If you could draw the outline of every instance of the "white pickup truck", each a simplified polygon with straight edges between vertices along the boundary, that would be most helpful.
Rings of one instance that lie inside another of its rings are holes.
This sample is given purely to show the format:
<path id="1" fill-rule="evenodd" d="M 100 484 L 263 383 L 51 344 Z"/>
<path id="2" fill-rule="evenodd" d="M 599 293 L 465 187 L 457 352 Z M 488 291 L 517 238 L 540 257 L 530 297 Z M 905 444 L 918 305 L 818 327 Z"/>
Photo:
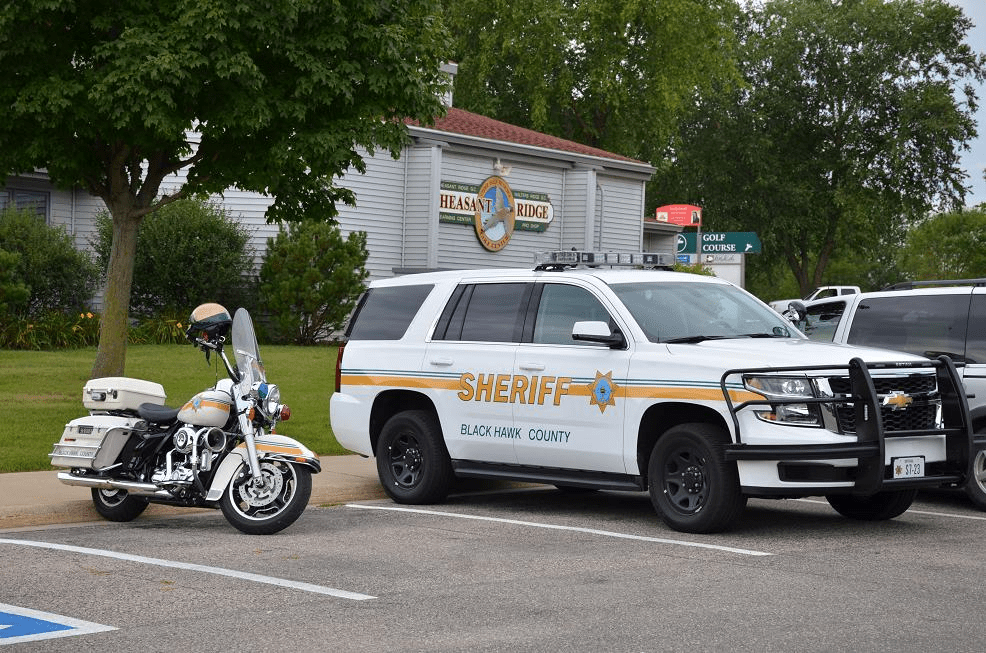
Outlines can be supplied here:
<path id="1" fill-rule="evenodd" d="M 782 313 L 788 309 L 790 302 L 795 301 L 808 302 L 835 297 L 860 293 L 861 289 L 857 286 L 846 286 L 834 285 L 817 287 L 805 297 L 799 300 L 791 299 L 778 300 L 770 302 L 769 306 L 778 312 Z"/>

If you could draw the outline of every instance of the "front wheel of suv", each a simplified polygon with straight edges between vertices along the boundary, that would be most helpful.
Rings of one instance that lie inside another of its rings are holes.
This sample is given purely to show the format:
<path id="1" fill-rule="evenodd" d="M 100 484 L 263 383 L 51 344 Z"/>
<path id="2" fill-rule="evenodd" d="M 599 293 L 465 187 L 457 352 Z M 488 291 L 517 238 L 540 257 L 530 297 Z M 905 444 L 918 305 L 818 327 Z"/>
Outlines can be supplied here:
<path id="1" fill-rule="evenodd" d="M 428 411 L 412 410 L 396 414 L 387 421 L 381 433 L 376 452 L 376 460 L 379 478 L 386 493 L 397 503 L 414 504 L 440 503 L 446 497 L 454 479 L 451 463 L 437 419 Z"/>
<path id="2" fill-rule="evenodd" d="M 964 490 L 967 495 L 979 510 L 986 510 L 986 451 L 980 449 L 974 457 L 972 474 L 965 486 Z"/>

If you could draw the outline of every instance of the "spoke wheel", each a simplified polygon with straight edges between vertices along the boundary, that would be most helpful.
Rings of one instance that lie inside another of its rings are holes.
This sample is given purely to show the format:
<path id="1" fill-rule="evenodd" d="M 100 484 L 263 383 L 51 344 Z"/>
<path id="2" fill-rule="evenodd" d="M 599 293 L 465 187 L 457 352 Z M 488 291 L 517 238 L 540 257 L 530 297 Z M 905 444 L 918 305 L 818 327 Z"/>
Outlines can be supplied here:
<path id="1" fill-rule="evenodd" d="M 394 415 L 384 426 L 377 445 L 376 457 L 378 473 L 383 488 L 392 499 L 399 503 L 420 504 L 440 502 L 447 496 L 454 477 L 449 456 L 437 421 L 431 413 L 424 411 L 407 411 Z"/>
<path id="2" fill-rule="evenodd" d="M 306 507 L 311 494 L 311 471 L 306 467 L 275 460 L 266 459 L 260 461 L 260 474 L 256 480 L 249 475 L 246 463 L 242 464 L 224 493 L 220 505 L 223 514 L 232 525 L 243 532 L 251 534 L 272 534 L 284 529 L 298 519 Z"/>
<path id="3" fill-rule="evenodd" d="M 648 482 L 652 503 L 667 525 L 682 532 L 708 533 L 726 530 L 742 512 L 747 500 L 741 493 L 735 464 L 724 461 L 720 446 L 729 440 L 723 429 L 707 424 L 696 423 L 679 425 L 670 429 L 659 438 L 653 449 L 648 467 Z"/>

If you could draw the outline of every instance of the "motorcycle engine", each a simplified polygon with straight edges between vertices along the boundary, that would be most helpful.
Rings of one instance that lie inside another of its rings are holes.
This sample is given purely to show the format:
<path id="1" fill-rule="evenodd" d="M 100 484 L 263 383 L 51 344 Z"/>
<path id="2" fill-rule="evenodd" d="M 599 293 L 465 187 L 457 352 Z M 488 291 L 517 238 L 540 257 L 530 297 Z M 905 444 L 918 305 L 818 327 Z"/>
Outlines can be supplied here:
<path id="1" fill-rule="evenodd" d="M 192 484 L 196 472 L 208 472 L 219 455 L 226 447 L 228 440 L 226 433 L 219 428 L 211 427 L 197 428 L 185 425 L 179 428 L 172 436 L 173 449 L 167 452 L 164 459 L 151 476 L 151 482 L 180 494 L 184 488 Z"/>

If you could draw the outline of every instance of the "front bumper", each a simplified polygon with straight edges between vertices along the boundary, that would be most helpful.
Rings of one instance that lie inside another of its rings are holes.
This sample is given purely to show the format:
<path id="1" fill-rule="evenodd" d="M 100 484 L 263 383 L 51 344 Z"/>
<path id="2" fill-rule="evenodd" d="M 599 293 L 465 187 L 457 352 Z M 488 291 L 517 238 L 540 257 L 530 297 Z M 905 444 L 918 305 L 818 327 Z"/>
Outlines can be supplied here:
<path id="1" fill-rule="evenodd" d="M 735 439 L 724 451 L 725 459 L 738 463 L 744 492 L 749 494 L 782 495 L 840 492 L 868 495 L 887 490 L 927 487 L 962 486 L 971 475 L 974 452 L 986 446 L 986 439 L 974 438 L 964 389 L 952 361 L 944 356 L 932 361 L 908 363 L 867 363 L 856 357 L 843 367 L 828 366 L 729 370 L 722 375 L 721 383 L 733 423 Z M 855 438 L 838 435 L 839 442 L 807 444 L 797 435 L 804 432 L 803 427 L 786 427 L 793 435 L 788 443 L 757 443 L 756 434 L 743 433 L 742 423 L 753 424 L 756 420 L 739 419 L 748 409 L 789 404 L 849 405 L 855 414 Z M 934 367 L 941 412 L 940 428 L 888 431 L 885 426 L 881 408 L 882 400 L 875 387 L 870 370 L 910 371 Z M 746 374 L 801 373 L 808 375 L 839 373 L 847 374 L 851 390 L 844 395 L 815 398 L 768 398 L 733 404 L 726 384 Z M 937 450 L 942 455 L 932 456 L 924 476 L 916 478 L 894 478 L 891 462 L 894 456 L 904 455 L 909 446 L 913 449 Z"/>

